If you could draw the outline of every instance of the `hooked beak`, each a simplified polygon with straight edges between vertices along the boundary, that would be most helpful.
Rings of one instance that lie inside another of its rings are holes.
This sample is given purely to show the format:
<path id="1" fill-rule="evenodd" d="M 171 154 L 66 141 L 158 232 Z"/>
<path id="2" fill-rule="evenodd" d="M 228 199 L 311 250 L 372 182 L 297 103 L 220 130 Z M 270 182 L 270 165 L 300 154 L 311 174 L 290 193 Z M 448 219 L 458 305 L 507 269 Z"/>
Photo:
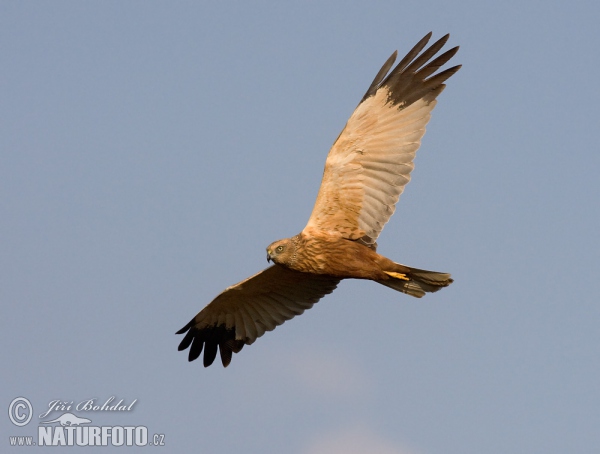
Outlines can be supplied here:
<path id="1" fill-rule="evenodd" d="M 267 250 L 267 262 L 270 263 L 271 261 L 271 252 L 268 248 Z"/>

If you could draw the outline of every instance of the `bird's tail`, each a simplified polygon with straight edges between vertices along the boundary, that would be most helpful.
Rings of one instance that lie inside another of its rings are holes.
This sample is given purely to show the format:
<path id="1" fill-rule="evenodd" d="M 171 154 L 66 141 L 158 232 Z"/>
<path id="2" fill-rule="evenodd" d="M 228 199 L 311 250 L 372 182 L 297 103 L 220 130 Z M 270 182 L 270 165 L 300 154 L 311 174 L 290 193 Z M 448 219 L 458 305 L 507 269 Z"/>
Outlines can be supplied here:
<path id="1" fill-rule="evenodd" d="M 450 285 L 453 281 L 450 274 L 431 271 L 408 267 L 404 265 L 400 265 L 402 268 L 402 272 L 385 272 L 391 277 L 386 280 L 378 280 L 377 282 L 393 289 L 415 297 L 419 298 L 430 292 L 435 292 L 442 288 Z"/>

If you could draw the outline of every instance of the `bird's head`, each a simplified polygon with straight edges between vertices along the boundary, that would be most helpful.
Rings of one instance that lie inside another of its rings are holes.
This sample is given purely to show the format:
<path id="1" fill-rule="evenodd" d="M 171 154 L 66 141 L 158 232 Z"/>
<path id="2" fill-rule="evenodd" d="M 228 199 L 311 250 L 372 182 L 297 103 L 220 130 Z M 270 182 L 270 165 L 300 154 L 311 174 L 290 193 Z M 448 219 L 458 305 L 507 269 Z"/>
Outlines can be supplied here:
<path id="1" fill-rule="evenodd" d="M 296 249 L 294 241 L 289 238 L 276 241 L 271 244 L 267 248 L 267 261 L 270 262 L 271 260 L 277 264 L 287 266 L 291 266 L 295 258 L 295 253 Z"/>

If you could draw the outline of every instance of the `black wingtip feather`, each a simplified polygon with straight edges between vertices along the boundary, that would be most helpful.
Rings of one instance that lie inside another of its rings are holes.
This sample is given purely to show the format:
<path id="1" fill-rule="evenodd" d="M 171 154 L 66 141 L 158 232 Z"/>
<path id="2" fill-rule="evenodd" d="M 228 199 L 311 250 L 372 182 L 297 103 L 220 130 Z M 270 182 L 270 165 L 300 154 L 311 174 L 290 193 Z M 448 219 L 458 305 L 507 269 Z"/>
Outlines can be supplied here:
<path id="1" fill-rule="evenodd" d="M 405 56 L 398 64 L 397 67 L 392 71 L 397 73 L 403 71 L 419 54 L 427 44 L 432 36 L 432 32 L 430 32 L 422 38 Z M 393 74 L 389 74 L 388 79 L 389 77 Z"/>
<path id="2" fill-rule="evenodd" d="M 436 74 L 438 70 L 454 56 L 458 50 L 457 46 L 434 58 L 449 39 L 449 34 L 444 35 L 429 47 L 424 50 L 429 34 L 421 40 L 391 72 L 380 85 L 388 90 L 388 102 L 405 108 L 420 99 L 424 99 L 428 102 L 433 101 L 444 89 L 443 83 L 461 67 L 459 65 Z"/>
<path id="3" fill-rule="evenodd" d="M 392 55 L 386 61 L 377 74 L 374 79 L 367 91 L 361 100 L 361 104 L 365 99 L 375 94 L 381 83 L 386 76 L 389 71 L 392 67 L 397 57 L 397 50 L 392 53 Z"/>
<path id="4" fill-rule="evenodd" d="M 204 344 L 204 341 L 202 340 L 198 337 L 193 337 L 193 341 L 189 351 L 188 357 L 188 361 L 190 362 L 195 360 L 199 357 L 202 352 Z"/>
<path id="5" fill-rule="evenodd" d="M 457 52 L 460 47 L 456 46 L 437 57 L 422 68 L 416 71 L 416 74 L 423 79 L 425 79 L 436 71 L 440 68 L 454 56 Z"/>
<path id="6" fill-rule="evenodd" d="M 232 352 L 227 346 L 223 344 L 219 344 L 219 351 L 221 359 L 221 361 L 224 367 L 226 367 L 230 364 L 232 357 Z"/>
<path id="7" fill-rule="evenodd" d="M 438 40 L 428 48 L 420 55 L 416 58 L 410 64 L 406 69 L 407 72 L 415 72 L 435 55 L 445 44 L 449 38 L 449 33 Z"/>
<path id="8" fill-rule="evenodd" d="M 435 86 L 440 85 L 444 82 L 459 70 L 463 65 L 457 65 L 447 69 L 431 77 L 425 81 L 429 85 Z"/>
<path id="9" fill-rule="evenodd" d="M 216 357 L 217 351 L 219 350 L 223 366 L 226 367 L 230 364 L 233 353 L 238 353 L 246 343 L 242 340 L 235 340 L 235 329 L 229 329 L 222 325 L 198 329 L 193 326 L 194 319 L 181 330 L 177 334 L 186 334 L 178 346 L 179 351 L 186 350 L 189 346 L 188 359 L 190 362 L 196 360 L 204 350 L 203 362 L 204 368 L 212 365 Z"/>
<path id="10" fill-rule="evenodd" d="M 218 346 L 217 342 L 211 341 L 207 341 L 205 347 L 203 361 L 204 368 L 209 366 L 212 365 L 216 357 Z"/>
<path id="11" fill-rule="evenodd" d="M 443 82 L 460 69 L 459 65 L 429 77 L 437 71 L 457 53 L 460 47 L 456 46 L 440 55 L 428 63 L 442 48 L 447 42 L 450 37 L 449 33 L 443 36 L 426 49 L 433 32 L 429 32 L 408 52 L 396 66 L 392 69 L 397 53 L 395 52 L 386 62 L 377 74 L 371 85 L 361 100 L 361 103 L 370 97 L 375 95 L 379 89 L 384 86 L 389 90 L 389 102 L 405 107 L 426 96 L 428 100 L 433 100 L 443 89 Z"/>
<path id="12" fill-rule="evenodd" d="M 187 349 L 191 344 L 194 339 L 194 334 L 192 330 L 191 330 L 187 332 L 187 333 L 180 343 L 178 347 L 178 351 L 181 351 Z M 182 334 L 184 333 L 179 333 Z"/>
<path id="13" fill-rule="evenodd" d="M 193 319 L 188 323 L 183 327 L 183 328 L 176 332 L 176 334 L 183 334 L 191 328 L 194 322 L 194 319 Z"/>

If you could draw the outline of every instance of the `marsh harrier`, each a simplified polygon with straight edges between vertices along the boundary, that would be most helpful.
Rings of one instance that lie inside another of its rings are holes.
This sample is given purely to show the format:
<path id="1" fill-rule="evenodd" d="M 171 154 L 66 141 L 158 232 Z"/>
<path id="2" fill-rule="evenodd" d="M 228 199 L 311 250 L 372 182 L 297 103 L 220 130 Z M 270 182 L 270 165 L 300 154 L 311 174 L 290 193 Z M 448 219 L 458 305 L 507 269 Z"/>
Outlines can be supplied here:
<path id="1" fill-rule="evenodd" d="M 445 36 L 423 51 L 431 36 L 430 32 L 390 71 L 398 54 L 394 52 L 378 73 L 328 154 L 321 185 L 313 211 L 304 229 L 296 236 L 274 242 L 267 247 L 267 261 L 273 261 L 274 265 L 243 281 L 224 290 L 176 334 L 185 334 L 178 350 L 190 348 L 188 359 L 193 362 L 204 351 L 204 367 L 212 364 L 219 349 L 223 365 L 228 367 L 233 353 L 237 353 L 268 331 L 310 308 L 325 295 L 331 293 L 342 279 L 350 278 L 371 280 L 414 297 L 421 297 L 427 292 L 434 292 L 453 282 L 449 274 L 423 270 L 396 263 L 376 252 L 376 240 L 395 209 L 395 205 L 409 180 L 414 158 L 437 98 L 445 87 L 444 82 L 460 69 L 460 65 L 435 73 L 458 52 L 457 46 L 434 58 L 450 37 Z"/>

